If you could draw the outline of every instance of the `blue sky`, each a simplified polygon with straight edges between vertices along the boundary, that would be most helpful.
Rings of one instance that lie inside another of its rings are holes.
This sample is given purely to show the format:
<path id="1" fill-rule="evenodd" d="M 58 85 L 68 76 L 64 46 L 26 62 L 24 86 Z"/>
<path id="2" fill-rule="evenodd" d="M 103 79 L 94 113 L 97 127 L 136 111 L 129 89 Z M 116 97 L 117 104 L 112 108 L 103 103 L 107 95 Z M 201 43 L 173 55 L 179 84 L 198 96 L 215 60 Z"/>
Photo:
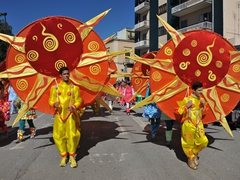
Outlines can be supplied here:
<path id="1" fill-rule="evenodd" d="M 99 35 L 103 39 L 108 37 L 120 30 L 124 28 L 134 28 L 134 0 L 0 0 L 0 12 L 7 12 L 6 18 L 8 23 L 13 27 L 13 34 L 17 34 L 20 30 L 30 23 L 34 21 L 42 18 L 48 16 L 57 15 L 70 17 L 78 20 L 82 22 L 85 22 L 108 9 L 111 8 L 111 11 L 93 28 Z M 2 19 L 4 17 L 0 17 Z"/>

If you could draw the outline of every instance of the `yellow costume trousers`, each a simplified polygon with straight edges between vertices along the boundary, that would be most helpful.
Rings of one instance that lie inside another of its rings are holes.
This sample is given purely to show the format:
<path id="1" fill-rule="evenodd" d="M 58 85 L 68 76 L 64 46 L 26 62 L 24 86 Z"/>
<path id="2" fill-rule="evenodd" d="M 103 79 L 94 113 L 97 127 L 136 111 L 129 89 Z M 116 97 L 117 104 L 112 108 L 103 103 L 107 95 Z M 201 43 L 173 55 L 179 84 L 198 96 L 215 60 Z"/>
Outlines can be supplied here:
<path id="1" fill-rule="evenodd" d="M 79 126 L 80 124 L 79 119 L 76 115 L 72 114 L 69 117 L 65 122 L 62 122 L 62 121 L 57 114 L 56 114 L 54 122 L 53 131 L 53 138 L 57 148 L 62 156 L 66 156 L 68 152 L 70 156 L 74 156 L 76 152 L 77 147 L 81 136 Z"/>
<path id="2" fill-rule="evenodd" d="M 182 127 L 182 131 L 181 140 L 182 147 L 184 152 L 188 158 L 192 158 L 196 155 L 203 149 L 208 145 L 208 140 L 206 136 L 204 131 L 204 127 L 202 122 L 199 123 L 198 127 L 197 127 L 192 123 L 187 120 L 183 123 Z"/>

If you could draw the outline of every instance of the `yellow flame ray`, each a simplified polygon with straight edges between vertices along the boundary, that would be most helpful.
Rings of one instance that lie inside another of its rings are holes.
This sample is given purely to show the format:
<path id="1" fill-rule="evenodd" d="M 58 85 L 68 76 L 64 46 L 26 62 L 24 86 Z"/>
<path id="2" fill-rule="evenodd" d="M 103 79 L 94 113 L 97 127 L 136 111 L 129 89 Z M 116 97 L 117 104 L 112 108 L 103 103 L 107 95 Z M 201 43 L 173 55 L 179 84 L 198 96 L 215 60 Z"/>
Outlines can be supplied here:
<path id="1" fill-rule="evenodd" d="M 38 75 L 34 85 L 31 91 L 28 95 L 23 106 L 20 110 L 17 116 L 12 125 L 13 126 L 15 126 L 18 122 L 24 115 L 29 109 L 30 108 L 34 106 L 39 99 L 46 91 L 46 90 L 52 82 L 54 79 L 40 74 L 39 72 Z M 43 86 L 44 84 L 44 87 L 43 88 L 38 90 L 37 95 L 37 97 L 35 91 L 38 87 Z M 47 78 L 47 83 L 45 86 L 43 78 Z M 33 97 L 34 99 L 35 100 L 30 101 Z M 34 97 L 35 95 L 36 97 L 35 99 Z"/>
<path id="2" fill-rule="evenodd" d="M 216 87 L 215 87 L 211 88 L 211 90 L 210 95 L 212 99 L 214 99 L 215 102 L 214 102 L 208 98 L 207 94 L 207 90 L 209 90 L 209 88 L 204 90 L 203 91 L 203 95 L 208 104 L 216 119 L 216 120 L 220 122 L 225 129 L 229 134 L 230 136 L 234 138 L 234 137 L 231 130 L 225 117 L 227 115 L 224 112 L 219 99 L 218 96 L 216 89 Z M 220 114 L 217 112 L 216 111 L 216 110 L 220 112 Z"/>
<path id="3" fill-rule="evenodd" d="M 26 53 L 25 52 L 25 40 L 27 40 L 23 37 L 12 36 L 0 33 L 0 40 L 1 40 L 8 43 L 16 50 L 20 52 Z M 19 43 L 21 45 L 16 45 Z"/>
<path id="4" fill-rule="evenodd" d="M 83 41 L 88 35 L 94 27 L 95 26 L 97 25 L 100 20 L 104 17 L 105 17 L 105 15 L 112 9 L 109 9 L 91 19 L 78 27 L 77 28 L 78 30 L 82 28 L 83 28 L 83 31 L 81 33 L 81 37 Z"/>

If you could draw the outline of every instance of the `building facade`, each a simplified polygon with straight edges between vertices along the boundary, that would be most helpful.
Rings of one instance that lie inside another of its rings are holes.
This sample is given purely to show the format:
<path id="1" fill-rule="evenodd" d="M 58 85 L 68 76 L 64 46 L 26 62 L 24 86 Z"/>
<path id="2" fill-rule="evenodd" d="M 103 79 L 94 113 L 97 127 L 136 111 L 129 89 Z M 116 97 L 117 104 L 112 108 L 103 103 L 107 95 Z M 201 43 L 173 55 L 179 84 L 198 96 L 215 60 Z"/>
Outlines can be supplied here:
<path id="1" fill-rule="evenodd" d="M 156 0 L 158 9 L 158 14 L 167 22 L 178 31 L 183 33 L 190 30 L 201 29 L 210 30 L 215 32 L 221 35 L 231 42 L 234 46 L 238 48 L 240 43 L 240 0 Z M 161 44 L 165 44 L 170 37 L 160 22 L 158 23 L 157 28 L 155 26 L 151 26 L 152 23 L 156 25 L 156 21 L 152 15 L 151 17 L 151 10 L 155 11 L 155 5 L 149 0 L 135 0 L 135 53 L 141 56 L 152 50 L 150 49 L 153 38 L 151 35 L 151 31 L 159 33 L 155 36 L 155 40 L 158 40 L 158 48 L 161 48 Z"/>
<path id="2" fill-rule="evenodd" d="M 124 54 L 118 56 L 114 58 L 114 62 L 115 62 L 119 71 L 130 73 L 134 64 L 134 61 L 124 57 L 126 56 L 130 56 L 130 51 L 134 52 L 134 44 L 135 34 L 134 29 L 131 29 L 125 28 L 117 32 L 116 36 L 107 43 L 105 44 L 107 51 L 115 52 L 120 51 L 129 51 Z"/>

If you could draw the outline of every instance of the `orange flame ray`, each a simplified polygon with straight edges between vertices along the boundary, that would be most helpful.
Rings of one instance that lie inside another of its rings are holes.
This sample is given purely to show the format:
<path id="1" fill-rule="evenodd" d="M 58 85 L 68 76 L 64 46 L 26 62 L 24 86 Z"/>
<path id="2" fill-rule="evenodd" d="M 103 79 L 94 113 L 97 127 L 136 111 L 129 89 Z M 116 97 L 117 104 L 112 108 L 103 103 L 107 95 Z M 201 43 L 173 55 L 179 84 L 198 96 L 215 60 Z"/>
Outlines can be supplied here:
<path id="1" fill-rule="evenodd" d="M 8 43 L 16 50 L 20 52 L 26 53 L 25 52 L 25 39 L 24 37 L 20 37 L 12 36 L 0 33 L 0 40 L 4 41 Z"/>

